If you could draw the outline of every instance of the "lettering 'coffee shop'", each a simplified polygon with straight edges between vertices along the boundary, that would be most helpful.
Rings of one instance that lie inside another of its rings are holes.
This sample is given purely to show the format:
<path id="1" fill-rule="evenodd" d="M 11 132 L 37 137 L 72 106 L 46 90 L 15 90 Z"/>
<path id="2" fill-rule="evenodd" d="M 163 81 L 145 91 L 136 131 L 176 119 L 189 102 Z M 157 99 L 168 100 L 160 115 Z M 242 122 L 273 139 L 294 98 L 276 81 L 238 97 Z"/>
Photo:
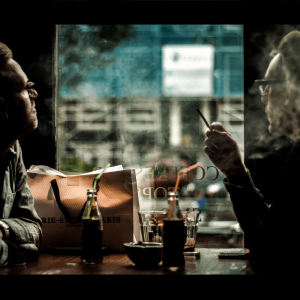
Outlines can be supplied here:
<path id="1" fill-rule="evenodd" d="M 265 250 L 271 247 L 274 228 L 270 225 L 279 205 L 285 221 L 276 229 L 279 235 L 291 234 L 290 207 L 282 198 L 292 199 L 294 190 L 286 192 L 286 179 L 292 170 L 288 166 L 298 142 L 296 123 L 297 112 L 297 52 L 300 25 L 275 25 L 255 26 L 232 24 L 213 25 L 137 24 L 57 24 L 42 25 L 44 33 L 34 47 L 26 48 L 28 38 L 20 33 L 17 27 L 0 33 L 0 108 L 1 143 L 3 150 L 1 178 L 2 195 L 0 201 L 0 274 L 47 274 L 51 267 L 61 274 L 108 274 L 112 265 L 114 274 L 228 274 L 293 273 L 292 262 L 284 262 L 275 269 L 271 262 L 276 258 Z M 284 93 L 283 109 L 276 107 Z"/>

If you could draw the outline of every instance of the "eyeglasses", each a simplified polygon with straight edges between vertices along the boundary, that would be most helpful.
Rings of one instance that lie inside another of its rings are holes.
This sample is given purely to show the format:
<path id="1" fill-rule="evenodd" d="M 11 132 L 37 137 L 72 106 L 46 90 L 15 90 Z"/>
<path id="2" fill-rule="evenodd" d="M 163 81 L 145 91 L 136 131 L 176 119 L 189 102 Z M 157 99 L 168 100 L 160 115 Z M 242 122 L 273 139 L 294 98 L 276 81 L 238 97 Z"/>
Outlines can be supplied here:
<path id="1" fill-rule="evenodd" d="M 261 79 L 259 80 L 255 80 L 255 84 L 257 84 L 260 92 L 261 97 L 265 97 L 269 95 L 269 92 L 270 86 L 284 83 L 288 80 L 271 80 Z"/>

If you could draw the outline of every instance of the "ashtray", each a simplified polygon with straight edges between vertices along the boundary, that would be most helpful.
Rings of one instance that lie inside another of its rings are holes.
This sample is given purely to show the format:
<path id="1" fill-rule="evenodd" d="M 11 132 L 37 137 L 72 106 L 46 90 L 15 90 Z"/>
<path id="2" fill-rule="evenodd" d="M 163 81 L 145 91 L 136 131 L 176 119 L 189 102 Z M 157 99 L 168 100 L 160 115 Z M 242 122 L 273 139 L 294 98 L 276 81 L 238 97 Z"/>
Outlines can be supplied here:
<path id="1" fill-rule="evenodd" d="M 125 243 L 124 245 L 127 255 L 132 262 L 138 267 L 154 267 L 156 266 L 162 261 L 163 257 L 163 243 L 149 242 L 141 242 L 141 241 L 137 243 L 130 242 L 132 243 Z"/>

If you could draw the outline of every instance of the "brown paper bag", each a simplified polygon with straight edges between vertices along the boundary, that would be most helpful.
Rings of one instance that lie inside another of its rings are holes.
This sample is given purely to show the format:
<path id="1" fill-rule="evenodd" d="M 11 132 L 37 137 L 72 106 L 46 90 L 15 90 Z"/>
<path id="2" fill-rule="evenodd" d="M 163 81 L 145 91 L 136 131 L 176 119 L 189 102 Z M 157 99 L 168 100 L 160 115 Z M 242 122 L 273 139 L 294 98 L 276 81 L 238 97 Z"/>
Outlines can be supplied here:
<path id="1" fill-rule="evenodd" d="M 51 168 L 42 166 L 36 166 L 27 170 L 28 178 L 28 183 L 34 198 L 36 211 L 42 220 L 43 242 L 40 248 L 42 250 L 60 246 L 68 247 L 81 247 L 81 219 L 78 218 L 87 198 L 87 189 L 91 189 L 94 179 L 102 170 L 80 175 L 67 176 Z M 103 217 L 103 240 L 102 245 L 109 248 L 114 251 L 124 251 L 123 244 L 136 240 L 140 240 L 140 228 L 138 218 L 139 205 L 137 189 L 136 177 L 134 169 L 111 171 L 109 167 L 101 177 L 97 187 L 97 199 L 99 207 Z M 57 181 L 61 203 L 68 216 L 65 216 L 58 205 L 53 192 L 50 181 L 54 179 Z M 43 167 L 47 169 L 41 172 L 39 167 Z M 68 222 L 69 216 L 72 222 Z"/>

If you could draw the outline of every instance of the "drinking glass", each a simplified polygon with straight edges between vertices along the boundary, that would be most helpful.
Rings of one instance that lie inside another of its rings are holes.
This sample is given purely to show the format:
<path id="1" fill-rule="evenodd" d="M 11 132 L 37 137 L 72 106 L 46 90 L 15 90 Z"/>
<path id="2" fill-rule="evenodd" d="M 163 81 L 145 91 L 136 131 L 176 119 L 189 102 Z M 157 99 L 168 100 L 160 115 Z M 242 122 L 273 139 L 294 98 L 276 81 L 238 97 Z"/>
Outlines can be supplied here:
<path id="1" fill-rule="evenodd" d="M 199 224 L 200 210 L 198 209 L 193 209 L 195 210 L 186 211 L 182 211 L 182 214 L 184 222 L 184 231 L 185 241 L 184 252 L 195 252 L 195 248 L 197 233 L 198 226 Z"/>
<path id="2" fill-rule="evenodd" d="M 156 242 L 163 243 L 163 227 L 166 211 L 138 211 L 140 225 L 142 240 L 144 242 Z M 200 216 L 200 209 L 194 208 L 189 210 L 181 211 L 184 222 L 184 235 L 185 241 L 184 252 L 195 252 L 195 246 Z"/>
<path id="3" fill-rule="evenodd" d="M 162 238 L 163 234 L 162 229 L 163 231 L 163 222 L 166 212 L 167 211 L 140 211 L 138 212 L 140 225 L 142 240 L 144 242 L 156 242 L 161 243 L 163 242 Z"/>

